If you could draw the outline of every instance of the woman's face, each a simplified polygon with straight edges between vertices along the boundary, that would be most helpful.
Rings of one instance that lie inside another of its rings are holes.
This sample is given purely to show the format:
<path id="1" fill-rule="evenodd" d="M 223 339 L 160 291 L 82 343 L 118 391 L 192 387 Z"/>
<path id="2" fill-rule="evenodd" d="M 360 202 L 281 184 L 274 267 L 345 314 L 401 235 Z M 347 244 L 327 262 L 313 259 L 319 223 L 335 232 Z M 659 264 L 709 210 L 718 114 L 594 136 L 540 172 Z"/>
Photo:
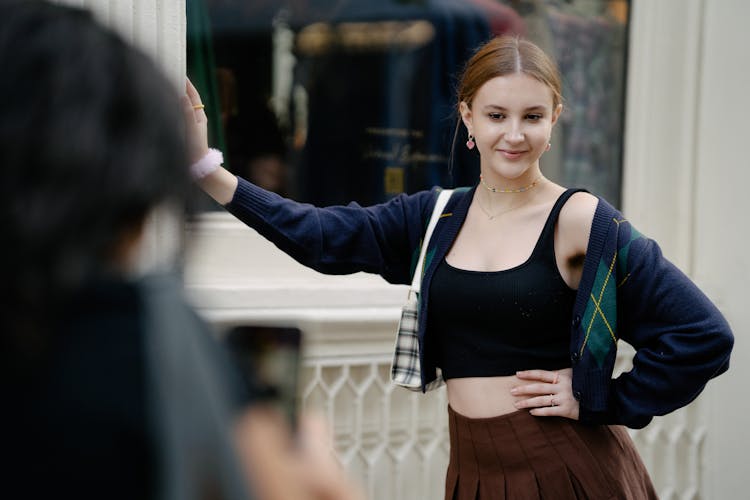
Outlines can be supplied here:
<path id="1" fill-rule="evenodd" d="M 524 73 L 515 73 L 490 79 L 479 88 L 470 107 L 463 101 L 460 106 L 462 118 L 468 130 L 475 138 L 475 142 L 480 154 L 482 174 L 488 182 L 501 184 L 505 180 L 521 179 L 531 181 L 525 177 L 536 177 L 538 173 L 538 161 L 547 148 L 553 127 L 563 106 L 553 107 L 553 92 L 547 85 Z"/>

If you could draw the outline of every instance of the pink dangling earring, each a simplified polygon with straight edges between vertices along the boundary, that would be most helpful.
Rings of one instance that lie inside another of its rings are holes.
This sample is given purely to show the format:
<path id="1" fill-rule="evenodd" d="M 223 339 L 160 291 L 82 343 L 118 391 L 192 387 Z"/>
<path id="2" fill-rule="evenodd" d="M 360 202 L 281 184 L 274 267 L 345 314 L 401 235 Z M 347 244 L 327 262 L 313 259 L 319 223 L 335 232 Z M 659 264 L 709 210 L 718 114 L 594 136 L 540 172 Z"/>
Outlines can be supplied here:
<path id="1" fill-rule="evenodd" d="M 468 139 L 466 143 L 466 147 L 470 150 L 472 150 L 475 146 L 474 138 L 472 134 L 468 134 Z"/>

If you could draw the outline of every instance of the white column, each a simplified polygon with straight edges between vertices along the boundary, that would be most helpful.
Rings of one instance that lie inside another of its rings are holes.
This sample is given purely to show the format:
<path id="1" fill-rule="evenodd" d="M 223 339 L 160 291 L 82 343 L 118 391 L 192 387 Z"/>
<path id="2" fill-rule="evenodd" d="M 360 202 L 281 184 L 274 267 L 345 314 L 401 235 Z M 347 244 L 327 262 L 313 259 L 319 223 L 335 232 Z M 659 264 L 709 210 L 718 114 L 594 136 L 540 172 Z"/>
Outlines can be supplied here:
<path id="1" fill-rule="evenodd" d="M 742 0 L 664 0 L 633 2 L 629 67 L 623 200 L 626 215 L 648 235 L 659 241 L 666 255 L 693 278 L 724 312 L 738 337 L 730 372 L 710 383 L 704 395 L 686 409 L 664 419 L 658 419 L 636 438 L 663 497 L 722 499 L 745 497 L 747 468 L 744 452 L 750 442 L 746 428 L 748 405 L 746 381 L 750 375 L 750 350 L 742 335 L 749 326 L 744 286 L 750 276 L 745 249 L 749 241 L 744 216 L 750 205 L 745 189 L 750 179 L 744 154 L 750 133 L 748 90 L 750 86 L 750 37 L 744 23 L 750 18 L 750 3 Z"/>
<path id="2" fill-rule="evenodd" d="M 667 256 L 686 272 L 690 272 L 693 207 L 693 189 L 695 165 L 696 110 L 698 101 L 702 28 L 701 17 L 704 0 L 660 0 L 656 1 L 636 1 L 632 3 L 626 108 L 625 147 L 623 178 L 623 206 L 626 215 L 642 231 L 658 240 Z"/>
<path id="3" fill-rule="evenodd" d="M 748 464 L 747 451 L 750 440 L 748 429 L 750 406 L 748 383 L 750 379 L 750 344 L 746 333 L 750 330 L 747 287 L 750 276 L 747 247 L 749 243 L 747 215 L 750 211 L 748 156 L 750 140 L 750 52 L 750 37 L 746 24 L 750 17 L 750 3 L 744 0 L 707 0 L 703 18 L 704 28 L 700 86 L 701 97 L 697 111 L 695 202 L 694 275 L 723 309 L 735 331 L 736 343 L 729 373 L 718 380 L 711 389 L 708 416 L 711 433 L 705 456 L 707 498 L 718 499 L 748 497 Z"/>
<path id="4" fill-rule="evenodd" d="M 52 2 L 91 10 L 100 22 L 116 30 L 128 41 L 139 47 L 154 58 L 168 75 L 177 83 L 182 83 L 185 73 L 186 56 L 185 51 L 185 0 L 57 0 Z"/>

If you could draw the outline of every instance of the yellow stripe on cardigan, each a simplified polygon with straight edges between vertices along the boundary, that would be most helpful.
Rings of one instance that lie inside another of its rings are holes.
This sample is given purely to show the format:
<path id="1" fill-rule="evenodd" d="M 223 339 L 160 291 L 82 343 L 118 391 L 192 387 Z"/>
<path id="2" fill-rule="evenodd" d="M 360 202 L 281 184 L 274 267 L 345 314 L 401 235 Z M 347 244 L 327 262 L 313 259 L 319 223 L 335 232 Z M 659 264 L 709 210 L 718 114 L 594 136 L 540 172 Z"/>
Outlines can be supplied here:
<path id="1" fill-rule="evenodd" d="M 609 279 L 612 274 L 617 257 L 617 252 L 615 252 L 611 261 L 608 272 L 599 294 L 599 300 L 597 302 L 592 293 L 592 299 L 597 310 L 601 311 L 599 305 L 601 302 L 604 292 L 606 289 Z M 585 337 L 580 350 L 580 355 L 583 355 L 584 350 L 590 335 L 596 315 L 597 314 L 593 314 L 587 329 Z M 610 333 L 614 339 L 615 338 L 613 334 L 610 326 L 603 314 L 602 315 L 610 331 Z"/>

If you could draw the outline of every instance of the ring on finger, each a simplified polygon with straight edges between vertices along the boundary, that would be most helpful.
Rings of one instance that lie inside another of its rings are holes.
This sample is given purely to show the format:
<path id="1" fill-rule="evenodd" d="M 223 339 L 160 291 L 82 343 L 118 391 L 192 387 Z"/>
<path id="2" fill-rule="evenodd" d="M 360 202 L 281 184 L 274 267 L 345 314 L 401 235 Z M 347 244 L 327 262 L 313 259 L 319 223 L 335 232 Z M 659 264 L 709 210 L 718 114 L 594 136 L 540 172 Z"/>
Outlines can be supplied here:
<path id="1" fill-rule="evenodd" d="M 554 396 L 555 395 L 550 394 L 549 396 L 550 398 L 550 402 L 549 406 L 552 407 L 558 406 L 557 405 L 555 401 Z"/>
<path id="2" fill-rule="evenodd" d="M 193 108 L 194 110 L 203 109 L 205 108 L 205 105 L 203 104 L 196 104 L 198 105 L 193 105 Z"/>

